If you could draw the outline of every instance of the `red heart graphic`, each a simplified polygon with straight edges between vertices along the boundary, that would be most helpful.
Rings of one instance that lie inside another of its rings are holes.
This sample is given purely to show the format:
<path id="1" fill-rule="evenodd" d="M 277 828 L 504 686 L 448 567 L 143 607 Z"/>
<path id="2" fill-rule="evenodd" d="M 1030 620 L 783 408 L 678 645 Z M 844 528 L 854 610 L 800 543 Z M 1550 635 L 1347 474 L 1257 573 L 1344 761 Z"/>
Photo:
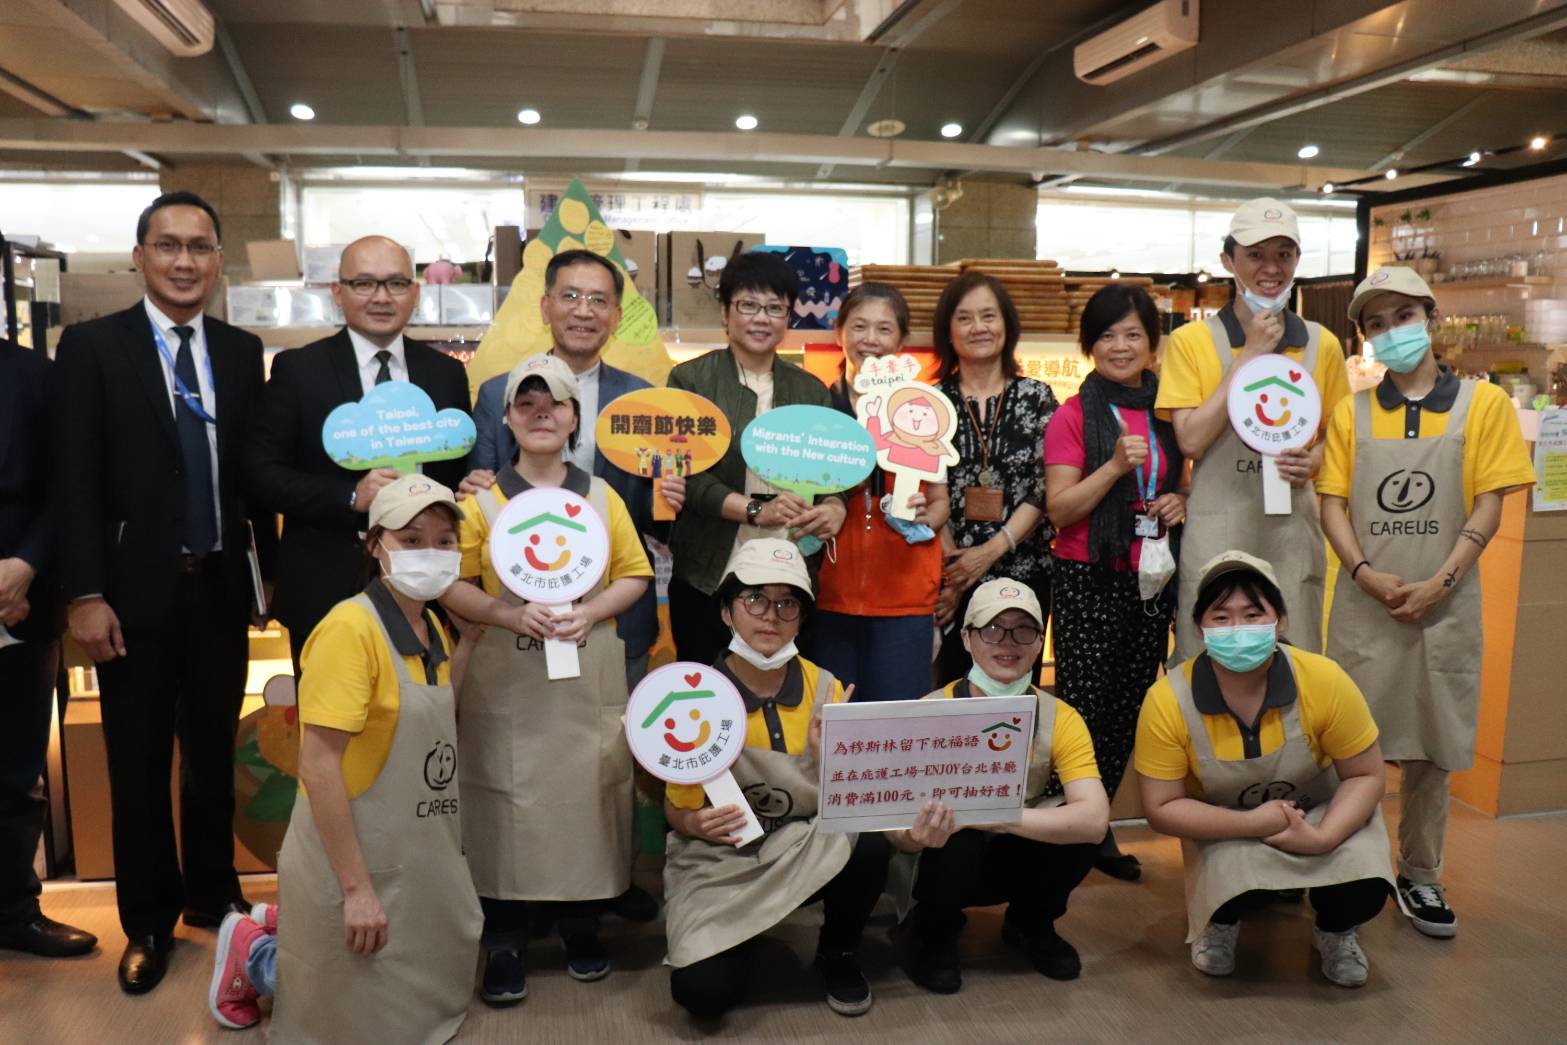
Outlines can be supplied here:
<path id="1" fill-rule="evenodd" d="M 581 512 L 581 506 L 573 503 L 569 503 L 564 506 L 565 514 L 570 518 L 574 518 Z"/>
<path id="2" fill-rule="evenodd" d="M 1303 375 L 1300 371 L 1290 370 L 1289 375 L 1291 381 L 1299 381 Z"/>
<path id="3" fill-rule="evenodd" d="M 694 688 L 699 684 L 702 676 L 700 672 L 697 673 L 687 674 L 683 676 L 688 685 Z"/>
<path id="4" fill-rule="evenodd" d="M 1015 716 L 1013 719 L 1013 724 L 1020 724 L 1022 718 Z"/>

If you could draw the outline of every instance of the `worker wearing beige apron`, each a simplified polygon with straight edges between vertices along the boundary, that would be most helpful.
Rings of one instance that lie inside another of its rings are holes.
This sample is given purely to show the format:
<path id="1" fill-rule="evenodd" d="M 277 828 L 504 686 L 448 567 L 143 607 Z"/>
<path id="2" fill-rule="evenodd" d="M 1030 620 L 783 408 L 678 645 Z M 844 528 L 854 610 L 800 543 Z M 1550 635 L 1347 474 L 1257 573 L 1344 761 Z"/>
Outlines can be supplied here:
<path id="1" fill-rule="evenodd" d="M 520 447 L 515 464 L 500 471 L 493 486 L 463 500 L 466 515 L 460 531 L 464 578 L 479 578 L 486 593 L 522 607 L 523 634 L 487 629 L 473 652 L 464 683 L 459 733 L 465 801 L 464 846 L 485 914 L 483 998 L 494 1003 L 514 1003 L 526 996 L 525 948 L 531 903 L 549 904 L 565 950 L 567 971 L 577 981 L 595 981 L 610 972 L 610 960 L 598 934 L 603 905 L 628 890 L 633 843 L 630 754 L 620 726 L 627 695 L 623 643 L 615 631 L 615 617 L 637 602 L 652 574 L 647 557 L 622 500 L 606 483 L 561 459 L 579 424 L 578 385 L 567 364 L 552 356 L 533 356 L 514 367 L 505 388 L 506 421 Z M 507 500 L 533 487 L 563 487 L 587 499 L 609 530 L 609 565 L 595 590 L 569 608 L 523 603 L 502 586 L 489 557 L 489 530 Z M 543 643 L 546 637 L 578 643 L 581 677 L 549 680 Z"/>
<path id="2" fill-rule="evenodd" d="M 723 624 L 733 632 L 728 652 L 715 665 L 738 687 L 748 710 L 745 748 L 731 771 L 766 833 L 761 840 L 735 847 L 745 817 L 739 806 L 708 807 L 702 786 L 666 784 L 665 812 L 671 827 L 664 876 L 671 988 L 673 999 L 698 1018 L 715 1019 L 742 1002 L 746 993 L 752 965 L 752 941 L 804 905 L 821 900 L 825 911 L 814 963 L 825 984 L 827 1005 L 844 1016 L 860 1015 L 872 1008 L 872 992 L 858 965 L 857 952 L 864 926 L 885 886 L 890 847 L 882 834 L 816 833 L 819 794 L 820 706 L 849 698 L 831 674 L 798 655 L 794 642 L 814 594 L 805 561 L 794 542 L 762 537 L 746 542 L 732 555 L 717 590 Z"/>
<path id="3" fill-rule="evenodd" d="M 962 987 L 957 940 L 965 920 L 963 907 L 1007 904 L 1002 941 L 1020 950 L 1043 976 L 1059 980 L 1075 979 L 1082 970 L 1077 950 L 1055 932 L 1054 923 L 1065 913 L 1070 894 L 1092 869 L 1109 821 L 1109 801 L 1098 772 L 1089 730 L 1077 710 L 1032 686 L 1031 672 L 1043 642 L 1043 610 L 1030 586 L 1003 576 L 976 587 L 965 612 L 962 638 L 974 663 L 967 676 L 927 695 L 924 699 L 967 698 L 1035 694 L 1039 706 L 1030 750 L 1023 817 L 1018 821 L 961 830 L 944 839 L 921 838 L 929 826 L 917 822 L 913 830 L 892 832 L 889 841 L 902 852 L 920 852 L 913 884 L 913 952 L 908 971 L 915 983 L 935 993 L 954 993 Z"/>
<path id="4" fill-rule="evenodd" d="M 462 853 L 452 671 L 443 629 L 425 606 L 457 581 L 457 509 L 451 491 L 419 474 L 398 479 L 378 492 L 369 514 L 371 552 L 381 573 L 361 595 L 336 606 L 311 634 L 301 655 L 308 668 L 298 700 L 302 730 L 300 773 L 302 786 L 279 857 L 279 905 L 254 911 L 259 926 L 236 915 L 225 921 L 219 944 L 248 943 L 248 968 L 259 972 L 255 983 L 232 974 L 210 994 L 214 1015 L 228 1027 L 253 1024 L 266 944 L 276 932 L 271 1039 L 284 1043 L 448 1042 L 463 1024 L 471 995 L 481 913 Z"/>
<path id="5" fill-rule="evenodd" d="M 1322 398 L 1324 420 L 1350 389 L 1341 345 L 1331 332 L 1294 314 L 1287 306 L 1300 254 L 1300 235 L 1295 212 L 1277 199 L 1251 199 L 1236 210 L 1219 260 L 1235 279 L 1238 295 L 1214 316 L 1180 327 L 1167 339 L 1155 410 L 1173 423 L 1181 450 L 1194 463 L 1181 550 L 1174 664 L 1202 653 L 1201 635 L 1186 612 L 1196 593 L 1196 576 L 1202 563 L 1226 549 L 1241 549 L 1272 563 L 1292 612 L 1286 639 L 1298 648 L 1320 653 L 1326 555 L 1311 479 L 1320 465 L 1322 446 L 1279 454 L 1279 471 L 1293 488 L 1289 515 L 1264 514 L 1260 455 L 1243 444 L 1229 423 L 1227 405 L 1230 376 L 1243 364 L 1274 351 L 1297 361 L 1313 376 Z"/>
<path id="6" fill-rule="evenodd" d="M 1271 564 L 1232 550 L 1204 565 L 1191 615 L 1204 636 L 1206 652 L 1175 667 L 1150 689 L 1140 714 L 1134 758 L 1142 803 L 1151 827 L 1182 840 L 1191 962 L 1209 976 L 1227 976 L 1235 970 L 1240 913 L 1281 889 L 1307 889 L 1316 915 L 1313 935 L 1324 976 L 1341 987 L 1362 986 L 1369 968 L 1355 928 L 1378 914 L 1391 890 L 1392 877 L 1380 807 L 1386 779 L 1375 723 L 1355 683 L 1331 659 L 1278 643 L 1287 623 L 1286 604 Z"/>
<path id="7" fill-rule="evenodd" d="M 1440 885 L 1451 772 L 1472 764 L 1480 697 L 1481 597 L 1474 566 L 1499 526 L 1504 496 L 1535 481 L 1515 410 L 1498 386 L 1461 379 L 1437 362 L 1429 346 L 1437 315 L 1431 289 L 1409 268 L 1390 267 L 1371 274 L 1357 289 L 1348 311 L 1388 371 L 1379 385 L 1340 404 L 1330 419 L 1325 460 L 1318 482 L 1324 529 L 1341 562 L 1328 624 L 1328 650 L 1365 692 L 1381 731 L 1384 755 L 1401 763 L 1398 899 L 1418 931 L 1437 938 L 1456 935 L 1456 917 Z"/>

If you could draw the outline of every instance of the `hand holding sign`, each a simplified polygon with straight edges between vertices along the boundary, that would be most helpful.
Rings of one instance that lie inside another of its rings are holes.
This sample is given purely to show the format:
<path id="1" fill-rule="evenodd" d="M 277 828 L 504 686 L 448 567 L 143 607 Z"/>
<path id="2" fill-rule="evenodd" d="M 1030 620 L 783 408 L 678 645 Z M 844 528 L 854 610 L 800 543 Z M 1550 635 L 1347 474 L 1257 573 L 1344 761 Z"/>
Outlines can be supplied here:
<path id="1" fill-rule="evenodd" d="M 601 410 L 595 426 L 596 445 L 610 463 L 629 473 L 651 478 L 654 486 L 653 517 L 660 522 L 674 519 L 678 510 L 663 497 L 663 481 L 670 477 L 688 478 L 717 464 L 727 451 L 733 434 L 727 418 L 715 404 L 698 394 L 674 388 L 646 388 L 620 395 Z"/>
<path id="2" fill-rule="evenodd" d="M 863 394 L 857 406 L 857 417 L 874 440 L 877 451 L 877 464 L 894 475 L 891 515 L 902 520 L 913 520 L 917 511 L 908 500 L 919 491 L 922 481 L 945 482 L 947 468 L 960 460 L 953 444 L 957 418 L 952 404 L 941 391 L 916 380 L 921 366 L 914 356 L 898 354 L 867 359 L 856 378 L 855 389 Z"/>
<path id="3" fill-rule="evenodd" d="M 1280 354 L 1268 354 L 1241 365 L 1232 376 L 1227 401 L 1230 423 L 1243 443 L 1262 454 L 1265 515 L 1288 515 L 1291 510 L 1290 486 L 1278 470 L 1278 455 L 1287 450 L 1306 449 L 1315 437 L 1321 418 L 1321 398 L 1311 374 L 1300 364 Z"/>
<path id="4" fill-rule="evenodd" d="M 327 416 L 322 429 L 322 442 L 328 456 L 343 468 L 365 471 L 380 468 L 391 468 L 404 473 L 413 471 L 419 463 L 465 457 L 476 441 L 476 429 L 470 416 L 459 409 L 437 410 L 426 391 L 410 382 L 391 381 L 376 385 L 357 402 L 340 404 Z"/>
<path id="5" fill-rule="evenodd" d="M 714 808 L 736 804 L 745 816 L 735 845 L 743 845 L 763 836 L 764 831 L 730 771 L 745 747 L 746 711 L 743 699 L 732 683 L 718 669 L 690 662 L 674 662 L 650 672 L 629 696 L 624 724 L 628 745 L 637 762 L 654 777 L 678 785 L 701 784 Z"/>

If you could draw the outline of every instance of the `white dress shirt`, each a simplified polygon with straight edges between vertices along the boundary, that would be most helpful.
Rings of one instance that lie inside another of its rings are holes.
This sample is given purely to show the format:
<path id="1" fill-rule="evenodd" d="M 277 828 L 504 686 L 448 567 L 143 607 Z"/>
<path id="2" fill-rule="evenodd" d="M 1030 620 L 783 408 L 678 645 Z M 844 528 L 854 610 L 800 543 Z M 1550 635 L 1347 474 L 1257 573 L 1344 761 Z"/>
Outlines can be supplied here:
<path id="1" fill-rule="evenodd" d="M 578 431 L 578 443 L 575 451 L 569 450 L 569 445 L 563 449 L 563 457 L 590 475 L 594 474 L 596 445 L 595 430 L 599 408 L 601 363 L 596 363 L 590 369 L 575 375 L 579 388 L 580 421 Z"/>
<path id="2" fill-rule="evenodd" d="M 352 329 L 347 329 L 355 353 L 357 368 L 360 375 L 363 392 L 368 392 L 375 386 L 381 363 L 375 356 L 383 349 Z M 384 350 L 392 353 L 388 362 L 391 379 L 395 381 L 409 381 L 403 337 L 400 332 Z"/>
<path id="3" fill-rule="evenodd" d="M 203 315 L 199 314 L 187 324 L 179 324 L 161 311 L 148 298 L 144 297 L 145 310 L 157 331 L 162 335 L 169 354 L 167 360 L 159 352 L 159 361 L 169 398 L 171 413 L 176 409 L 175 402 L 176 398 L 173 363 L 179 351 L 180 337 L 172 331 L 175 326 L 185 325 L 192 328 L 191 349 L 203 407 L 210 416 L 217 418 L 219 406 L 212 379 L 204 333 Z M 217 551 L 222 549 L 222 512 L 219 494 L 219 466 L 216 425 L 204 422 L 209 448 L 215 518 L 218 538 L 212 550 Z"/>

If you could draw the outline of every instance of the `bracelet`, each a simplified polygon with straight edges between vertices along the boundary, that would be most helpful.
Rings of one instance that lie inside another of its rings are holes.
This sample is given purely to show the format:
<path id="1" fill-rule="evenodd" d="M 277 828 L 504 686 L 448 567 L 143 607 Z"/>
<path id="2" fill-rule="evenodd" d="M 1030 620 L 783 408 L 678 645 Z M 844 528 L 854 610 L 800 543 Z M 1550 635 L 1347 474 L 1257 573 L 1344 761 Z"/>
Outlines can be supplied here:
<path id="1" fill-rule="evenodd" d="M 1017 550 L 1017 545 L 1015 540 L 1004 524 L 1000 529 L 1000 533 L 1005 537 L 1009 548 L 1009 553 L 1015 553 Z"/>
<path id="2" fill-rule="evenodd" d="M 1354 581 L 1359 569 L 1369 565 L 1368 560 L 1362 559 L 1352 570 L 1350 576 L 1352 581 Z"/>

